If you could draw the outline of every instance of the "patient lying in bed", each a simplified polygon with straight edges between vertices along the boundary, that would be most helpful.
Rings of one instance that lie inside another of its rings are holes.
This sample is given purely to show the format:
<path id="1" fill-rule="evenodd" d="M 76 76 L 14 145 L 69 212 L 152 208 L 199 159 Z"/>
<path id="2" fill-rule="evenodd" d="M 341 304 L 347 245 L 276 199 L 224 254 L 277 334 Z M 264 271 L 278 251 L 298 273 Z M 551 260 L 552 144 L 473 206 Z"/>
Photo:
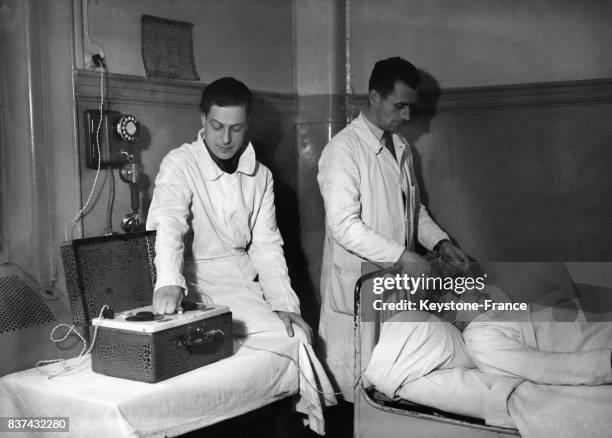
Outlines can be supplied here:
<path id="1" fill-rule="evenodd" d="M 527 310 L 464 315 L 461 324 L 452 324 L 438 316 L 422 312 L 404 312 L 396 314 L 383 325 L 378 343 L 373 351 L 367 368 L 363 374 L 364 382 L 393 399 L 403 398 L 443 410 L 484 419 L 487 424 L 517 428 L 525 436 L 578 436 L 587 431 L 589 436 L 606 436 L 612 425 L 609 413 L 612 407 L 612 324 L 608 317 L 606 322 L 597 322 L 581 309 L 577 294 L 569 276 L 560 279 L 558 270 L 555 266 L 555 286 L 544 291 Z M 551 284 L 540 275 L 536 278 L 523 272 L 519 281 L 505 282 L 503 276 L 498 277 L 512 297 L 527 300 L 515 291 L 513 287 L 530 288 L 527 295 L 534 296 L 533 287 Z M 466 318 L 473 319 L 461 334 Z"/>

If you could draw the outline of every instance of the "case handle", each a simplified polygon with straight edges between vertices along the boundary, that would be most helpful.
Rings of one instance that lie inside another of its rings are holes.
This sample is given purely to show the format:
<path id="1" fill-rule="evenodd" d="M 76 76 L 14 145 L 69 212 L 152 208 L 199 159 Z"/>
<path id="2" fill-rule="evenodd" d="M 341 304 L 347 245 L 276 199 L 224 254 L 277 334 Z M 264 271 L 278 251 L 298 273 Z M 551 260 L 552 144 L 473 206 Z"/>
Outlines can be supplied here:
<path id="1" fill-rule="evenodd" d="M 211 354 L 219 350 L 224 344 L 225 333 L 221 330 L 215 329 L 204 332 L 198 329 L 196 329 L 193 334 L 187 337 L 179 337 L 179 345 L 185 347 L 190 354 Z"/>

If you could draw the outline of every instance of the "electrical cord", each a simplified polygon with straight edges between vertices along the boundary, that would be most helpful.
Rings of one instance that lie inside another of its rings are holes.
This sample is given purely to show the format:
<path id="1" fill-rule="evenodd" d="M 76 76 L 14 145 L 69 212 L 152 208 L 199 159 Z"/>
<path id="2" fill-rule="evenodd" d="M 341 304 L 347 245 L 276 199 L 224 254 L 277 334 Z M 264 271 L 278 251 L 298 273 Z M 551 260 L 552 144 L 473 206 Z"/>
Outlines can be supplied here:
<path id="1" fill-rule="evenodd" d="M 76 330 L 75 325 L 59 324 L 53 328 L 49 336 L 50 340 L 54 343 L 59 343 L 66 339 L 73 332 L 78 336 L 83 343 L 83 347 L 76 359 L 89 355 L 94 347 L 97 336 L 99 325 L 95 325 L 94 332 L 89 349 L 87 349 L 87 344 L 83 336 Z M 81 366 L 88 359 L 86 357 L 78 363 L 71 365 L 67 365 L 67 359 L 59 359 L 41 360 L 35 363 L 35 367 L 40 373 L 46 376 L 50 379 L 61 375 L 65 375 Z M 53 336 L 56 330 L 61 327 L 68 327 L 68 331 L 60 339 L 55 339 Z M 51 371 L 45 370 L 41 367 L 52 364 L 59 364 L 59 367 L 54 367 Z M 108 305 L 104 305 L 100 311 L 98 318 L 101 320 L 104 310 L 108 308 Z"/>
<path id="2" fill-rule="evenodd" d="M 342 392 L 334 392 L 322 391 L 315 387 L 302 370 L 297 360 L 287 354 L 275 351 L 257 347 L 254 347 L 246 344 L 242 341 L 238 340 L 239 344 L 249 349 L 257 351 L 263 351 L 268 352 L 287 359 L 295 364 L 300 374 L 312 389 L 313 389 L 318 393 L 322 395 L 332 395 L 336 396 L 338 395 L 342 395 Z"/>
<path id="3" fill-rule="evenodd" d="M 99 115 L 99 119 L 96 131 L 97 162 L 97 169 L 93 184 L 85 205 L 80 210 L 68 224 L 66 224 L 65 231 L 65 241 L 68 241 L 69 229 L 70 227 L 70 237 L 72 238 L 77 221 L 83 216 L 93 196 L 100 173 L 101 167 L 101 153 L 99 136 L 103 118 L 104 96 L 104 78 L 106 71 L 105 65 L 103 61 L 99 62 L 100 74 L 100 96 Z"/>

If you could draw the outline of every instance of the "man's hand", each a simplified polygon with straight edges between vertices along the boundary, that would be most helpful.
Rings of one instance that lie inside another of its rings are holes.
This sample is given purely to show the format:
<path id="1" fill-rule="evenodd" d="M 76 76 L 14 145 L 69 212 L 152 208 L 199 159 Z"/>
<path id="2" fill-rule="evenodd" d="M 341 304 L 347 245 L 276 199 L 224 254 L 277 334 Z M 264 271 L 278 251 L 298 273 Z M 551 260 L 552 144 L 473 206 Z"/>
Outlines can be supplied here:
<path id="1" fill-rule="evenodd" d="M 292 312 L 279 311 L 275 311 L 285 326 L 287 333 L 289 337 L 294 337 L 294 332 L 292 324 L 295 324 L 302 328 L 306 334 L 309 344 L 312 345 L 313 333 L 311 328 L 304 320 L 299 314 Z"/>
<path id="2" fill-rule="evenodd" d="M 438 249 L 440 256 L 447 262 L 456 269 L 460 271 L 465 272 L 469 267 L 470 262 L 468 257 L 463 251 L 448 240 L 443 240 Z"/>
<path id="3" fill-rule="evenodd" d="M 397 262 L 402 268 L 403 272 L 412 276 L 419 276 L 422 274 L 427 275 L 431 272 L 431 267 L 429 263 L 422 257 L 416 253 L 405 249 L 401 255 Z"/>
<path id="4" fill-rule="evenodd" d="M 183 290 L 180 286 L 171 285 L 162 287 L 156 290 L 153 295 L 153 309 L 154 313 L 163 315 L 164 314 L 174 314 L 179 308 L 184 295 Z"/>

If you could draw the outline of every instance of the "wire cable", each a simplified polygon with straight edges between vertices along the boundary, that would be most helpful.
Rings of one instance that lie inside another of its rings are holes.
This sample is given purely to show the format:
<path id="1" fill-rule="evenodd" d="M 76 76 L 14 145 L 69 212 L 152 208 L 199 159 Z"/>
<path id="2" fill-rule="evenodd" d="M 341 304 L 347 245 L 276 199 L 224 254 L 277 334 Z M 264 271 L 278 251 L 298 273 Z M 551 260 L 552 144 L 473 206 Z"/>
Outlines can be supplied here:
<path id="1" fill-rule="evenodd" d="M 99 119 L 96 131 L 97 162 L 97 170 L 91 190 L 85 204 L 75 216 L 65 227 L 65 241 L 68 241 L 69 229 L 70 227 L 70 237 L 72 238 L 77 221 L 83 216 L 93 196 L 100 173 L 101 167 L 101 155 L 100 140 L 99 136 L 103 118 L 104 96 L 104 79 L 106 71 L 104 63 L 100 63 L 100 96 L 99 115 Z"/>
<path id="2" fill-rule="evenodd" d="M 94 332 L 89 349 L 87 349 L 87 344 L 83 336 L 76 330 L 75 325 L 59 324 L 53 328 L 49 336 L 50 340 L 54 343 L 58 343 L 68 338 L 71 333 L 75 333 L 83 343 L 83 347 L 77 358 L 84 358 L 79 362 L 72 365 L 67 365 L 67 359 L 59 359 L 41 360 L 35 363 L 35 367 L 40 373 L 51 379 L 58 376 L 67 374 L 67 373 L 80 367 L 89 358 L 83 357 L 90 354 L 95 344 L 97 336 L 99 325 L 95 325 Z M 68 331 L 61 338 L 57 339 L 52 336 L 59 327 L 68 327 Z M 41 367 L 52 364 L 59 364 L 59 366 L 51 369 L 50 371 L 42 369 Z M 101 319 L 104 311 L 109 305 L 104 305 L 100 311 L 98 318 Z"/>

